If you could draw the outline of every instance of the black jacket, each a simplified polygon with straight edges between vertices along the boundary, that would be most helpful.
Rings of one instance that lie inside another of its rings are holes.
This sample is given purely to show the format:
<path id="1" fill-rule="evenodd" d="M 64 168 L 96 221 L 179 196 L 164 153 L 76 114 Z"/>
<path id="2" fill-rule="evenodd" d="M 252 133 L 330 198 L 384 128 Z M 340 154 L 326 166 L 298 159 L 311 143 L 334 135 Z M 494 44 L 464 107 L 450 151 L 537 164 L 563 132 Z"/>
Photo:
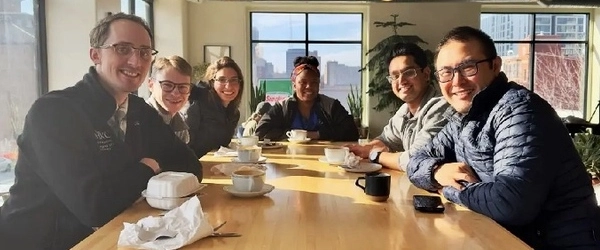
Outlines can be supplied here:
<path id="1" fill-rule="evenodd" d="M 187 123 L 189 127 L 190 137 L 190 141 L 189 145 L 194 151 L 198 157 L 201 157 L 211 150 L 217 149 L 221 146 L 228 146 L 234 134 L 234 132 L 240 118 L 240 113 L 236 106 L 230 105 L 224 107 L 219 97 L 215 92 L 214 89 L 207 84 L 201 82 L 192 89 L 189 100 L 191 104 L 187 111 Z"/>
<path id="2" fill-rule="evenodd" d="M 352 117 L 339 101 L 324 95 L 320 94 L 317 98 L 315 103 L 319 108 L 317 112 L 317 116 L 320 122 L 319 129 L 320 140 L 343 141 L 353 141 L 358 140 L 359 135 L 358 130 L 354 122 Z M 289 130 L 298 111 L 298 104 L 295 95 L 275 104 L 261 119 L 254 133 L 262 139 L 266 138 L 274 140 L 283 140 L 287 138 L 285 133 Z"/>
<path id="3" fill-rule="evenodd" d="M 101 86 L 95 69 L 91 67 L 89 73 L 77 84 L 64 90 L 51 92 L 38 99 L 31 108 L 26 118 L 23 133 L 18 137 L 19 155 L 15 171 L 15 183 L 10 190 L 10 197 L 0 211 L 0 235 L 15 242 L 1 242 L 3 249 L 68 249 L 93 232 L 92 227 L 102 226 L 134 203 L 146 187 L 148 180 L 155 174 L 150 167 L 138 162 L 145 157 L 156 159 L 163 171 L 183 171 L 193 173 L 202 178 L 201 166 L 196 156 L 164 123 L 155 110 L 146 104 L 144 100 L 133 95 L 128 97 L 127 127 L 125 142 L 117 139 L 107 123 L 116 109 L 115 99 Z"/>

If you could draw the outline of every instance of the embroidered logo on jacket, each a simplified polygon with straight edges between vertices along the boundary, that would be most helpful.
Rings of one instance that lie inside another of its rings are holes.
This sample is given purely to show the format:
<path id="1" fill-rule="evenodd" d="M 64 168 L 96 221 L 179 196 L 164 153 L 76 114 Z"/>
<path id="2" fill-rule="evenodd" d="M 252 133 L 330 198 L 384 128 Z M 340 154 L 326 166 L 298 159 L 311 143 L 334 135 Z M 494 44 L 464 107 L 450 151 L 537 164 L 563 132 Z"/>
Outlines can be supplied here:
<path id="1" fill-rule="evenodd" d="M 94 135 L 96 139 L 98 147 L 100 151 L 108 151 L 112 150 L 114 144 L 113 140 L 112 135 L 110 132 L 106 131 L 102 131 L 94 130 Z"/>

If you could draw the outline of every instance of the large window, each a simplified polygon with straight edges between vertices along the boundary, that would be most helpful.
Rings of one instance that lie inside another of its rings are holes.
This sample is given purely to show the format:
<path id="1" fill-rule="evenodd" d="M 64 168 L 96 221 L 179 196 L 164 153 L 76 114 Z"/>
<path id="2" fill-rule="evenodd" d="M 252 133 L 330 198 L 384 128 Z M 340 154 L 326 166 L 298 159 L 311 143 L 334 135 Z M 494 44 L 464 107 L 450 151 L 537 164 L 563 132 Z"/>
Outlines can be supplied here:
<path id="1" fill-rule="evenodd" d="M 44 38 L 45 40 L 43 21 L 43 1 L 31 0 L 0 0 L 0 78 L 2 82 L 0 86 L 0 193 L 7 192 L 14 182 L 14 168 L 18 156 L 16 138 L 22 133 L 25 116 L 33 102 L 43 93 L 47 91 Z"/>
<path id="2" fill-rule="evenodd" d="M 579 117 L 584 117 L 586 103 L 585 96 L 588 50 L 588 32 L 589 14 L 564 14 L 536 13 L 532 14 L 500 13 L 483 13 L 481 17 L 481 29 L 494 39 L 498 53 L 503 61 L 502 69 L 507 75 L 509 79 L 529 88 L 548 101 L 561 116 L 573 115 Z"/>
<path id="3" fill-rule="evenodd" d="M 269 102 L 283 97 L 285 92 L 290 90 L 290 76 L 293 69 L 293 62 L 296 57 L 311 55 L 317 57 L 320 63 L 321 78 L 320 93 L 338 99 L 348 111 L 347 97 L 352 87 L 360 91 L 362 78 L 359 70 L 362 64 L 362 14 L 358 13 L 272 13 L 252 12 L 251 17 L 252 83 L 253 87 L 262 86 L 266 89 L 267 95 L 275 93 L 275 99 L 270 98 Z"/>

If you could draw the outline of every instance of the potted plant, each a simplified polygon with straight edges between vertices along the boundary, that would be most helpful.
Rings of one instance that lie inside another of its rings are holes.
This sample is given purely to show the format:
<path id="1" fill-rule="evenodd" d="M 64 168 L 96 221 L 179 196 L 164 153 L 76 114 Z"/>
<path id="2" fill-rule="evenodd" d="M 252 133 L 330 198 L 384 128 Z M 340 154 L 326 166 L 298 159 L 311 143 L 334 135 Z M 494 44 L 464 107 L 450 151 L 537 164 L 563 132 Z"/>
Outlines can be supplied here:
<path id="1" fill-rule="evenodd" d="M 251 86 L 250 91 L 250 96 L 251 94 L 250 101 L 250 105 L 251 113 L 255 111 L 258 104 L 259 103 L 266 100 L 266 91 L 264 82 L 255 86 Z"/>
<path id="2" fill-rule="evenodd" d="M 360 91 L 360 86 L 356 86 L 356 90 L 351 84 L 350 88 L 351 88 L 350 92 L 347 97 L 347 102 L 349 106 L 350 112 L 352 116 L 357 127 L 359 129 L 362 125 L 362 114 L 363 110 L 362 103 L 362 99 Z"/>
<path id="3" fill-rule="evenodd" d="M 574 144 L 589 174 L 591 175 L 593 184 L 600 184 L 600 136 L 589 133 L 580 133 L 575 135 L 574 140 Z"/>
<path id="4" fill-rule="evenodd" d="M 371 96 L 377 95 L 380 99 L 374 108 L 377 112 L 383 110 L 391 106 L 393 107 L 392 114 L 403 104 L 403 101 L 396 97 L 392 90 L 390 85 L 386 78 L 388 74 L 388 69 L 386 64 L 386 60 L 394 45 L 401 42 L 407 43 L 424 44 L 429 44 L 416 35 L 398 35 L 398 28 L 405 26 L 413 26 L 416 24 L 405 22 L 398 22 L 398 14 L 391 15 L 393 20 L 385 22 L 375 21 L 374 23 L 375 27 L 392 28 L 393 34 L 379 42 L 374 47 L 367 51 L 366 56 L 370 56 L 365 66 L 360 71 L 368 69 L 371 74 L 371 79 L 369 83 L 369 90 L 366 92 Z M 430 81 L 435 84 L 434 68 L 431 63 L 433 60 L 433 53 L 429 50 L 425 50 L 430 64 L 431 72 Z"/>
<path id="5" fill-rule="evenodd" d="M 196 82 L 203 80 L 205 74 L 207 69 L 210 64 L 211 63 L 202 62 L 204 63 L 199 63 L 193 66 L 192 68 L 193 70 L 192 75 L 192 79 L 195 83 Z"/>

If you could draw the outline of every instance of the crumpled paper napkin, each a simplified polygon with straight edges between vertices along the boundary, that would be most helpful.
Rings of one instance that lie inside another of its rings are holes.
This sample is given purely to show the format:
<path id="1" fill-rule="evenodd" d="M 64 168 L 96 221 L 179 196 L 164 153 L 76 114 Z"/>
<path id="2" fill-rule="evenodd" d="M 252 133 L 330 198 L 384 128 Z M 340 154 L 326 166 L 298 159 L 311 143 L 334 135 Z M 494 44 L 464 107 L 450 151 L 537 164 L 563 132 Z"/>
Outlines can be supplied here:
<path id="1" fill-rule="evenodd" d="M 141 249 L 155 249 L 159 250 L 168 249 L 177 249 L 194 242 L 200 239 L 211 235 L 214 231 L 212 226 L 204 215 L 199 198 L 193 197 L 180 206 L 168 212 L 163 217 L 156 217 L 150 216 L 140 219 L 136 224 L 124 223 L 124 228 L 119 235 L 118 244 L 119 247 L 127 247 Z M 162 239 L 154 240 L 161 235 L 173 235 L 173 238 Z"/>
<path id="2" fill-rule="evenodd" d="M 357 167 L 360 163 L 361 157 L 355 155 L 354 153 L 350 152 L 346 155 L 343 165 L 346 167 L 351 168 Z"/>
<path id="3" fill-rule="evenodd" d="M 238 155 L 237 150 L 221 146 L 214 154 L 214 156 L 221 157 L 237 157 Z"/>

